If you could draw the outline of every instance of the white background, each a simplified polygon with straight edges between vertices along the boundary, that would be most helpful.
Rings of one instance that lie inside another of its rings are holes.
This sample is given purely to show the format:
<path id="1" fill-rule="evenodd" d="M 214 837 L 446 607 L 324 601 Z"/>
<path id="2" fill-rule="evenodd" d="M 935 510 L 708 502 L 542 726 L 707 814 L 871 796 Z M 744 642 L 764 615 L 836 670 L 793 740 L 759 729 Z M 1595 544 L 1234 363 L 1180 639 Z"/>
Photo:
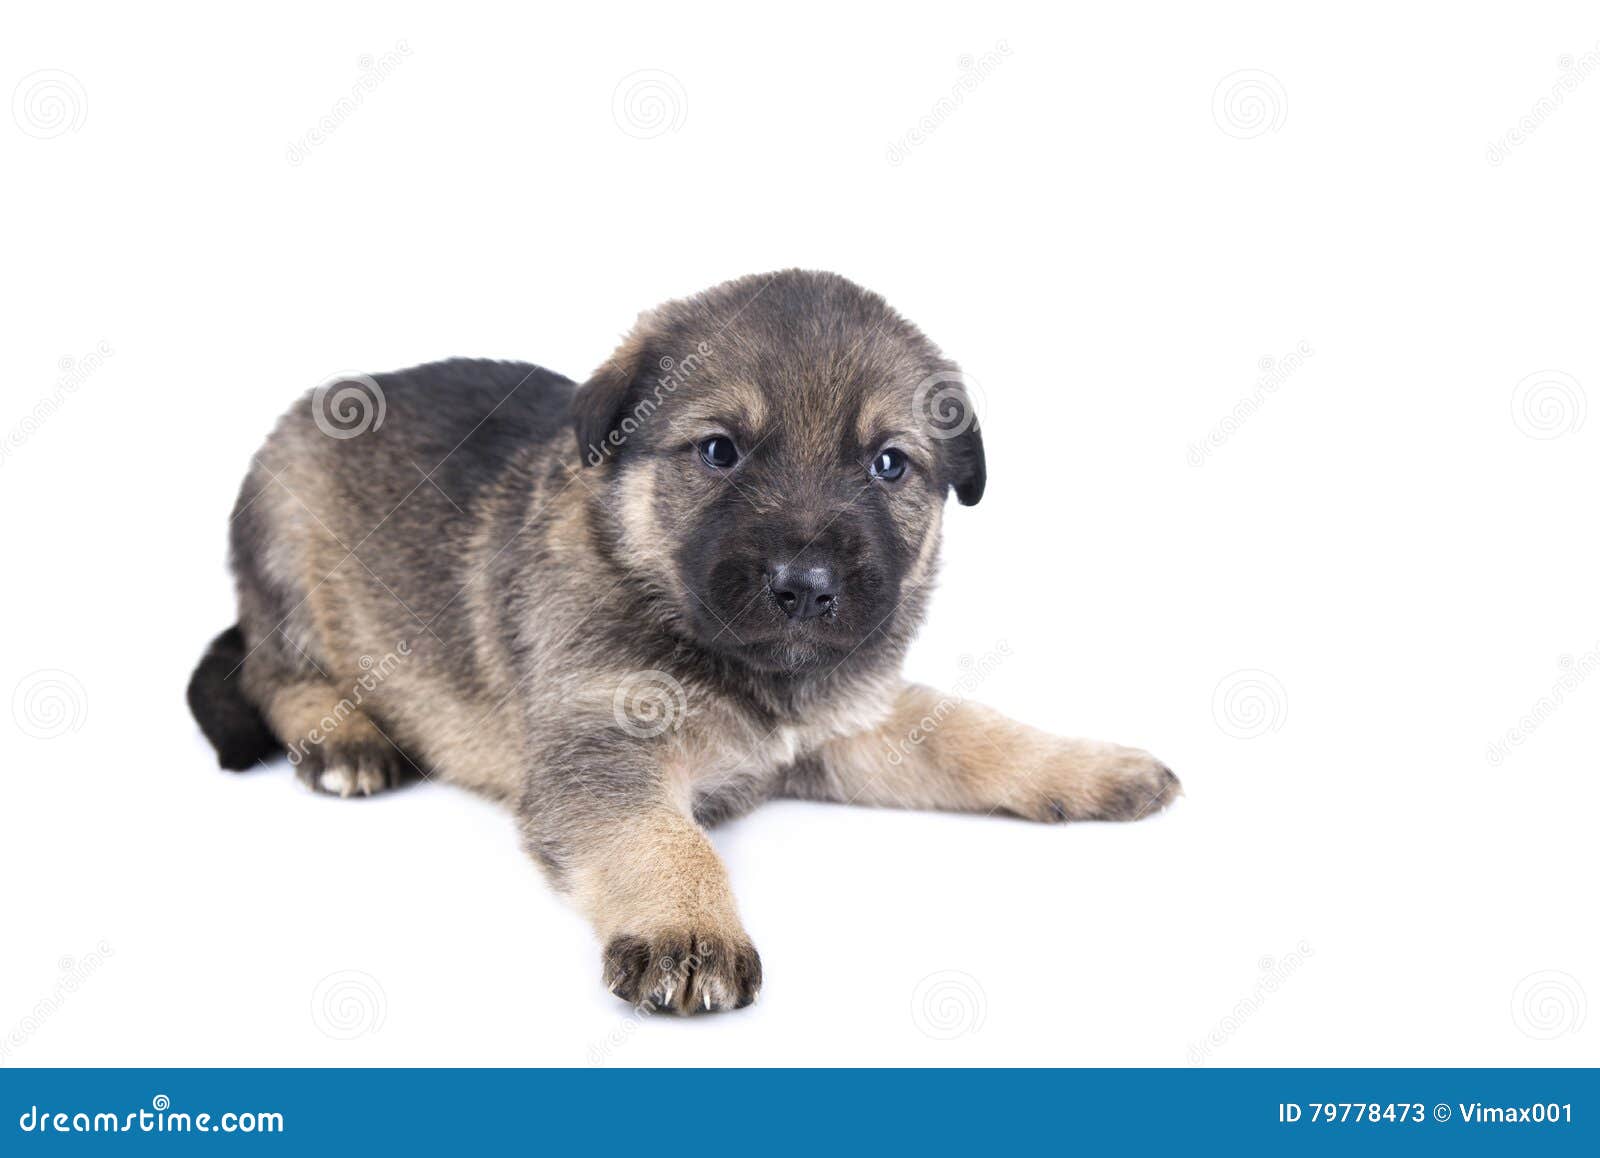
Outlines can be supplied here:
<path id="1" fill-rule="evenodd" d="M 260 17 L 61 4 L 8 10 L 0 43 L 0 87 L 21 92 L 0 124 L 6 277 L 0 279 L 5 628 L 0 654 L 0 870 L 6 914 L 0 978 L 3 1064 L 1596 1064 L 1600 953 L 1593 903 L 1600 648 L 1594 503 L 1600 481 L 1600 248 L 1600 21 L 1591 5 L 1509 5 L 1464 19 L 1409 16 L 1385 4 L 1295 19 L 1269 4 L 1088 14 L 988 2 L 972 13 L 917 5 L 554 12 L 285 4 Z M 1189 794 L 1172 813 L 1132 826 L 1043 827 L 1007 820 L 776 803 L 716 834 L 768 972 L 761 1003 L 737 1016 L 638 1020 L 599 986 L 599 946 L 519 851 L 509 818 L 463 792 L 431 784 L 364 803 L 311 796 L 283 765 L 244 777 L 218 772 L 182 701 L 195 658 L 234 614 L 224 560 L 227 514 L 248 457 L 293 396 L 341 370 L 391 368 L 453 354 L 526 358 L 583 377 L 645 306 L 742 274 L 792 265 L 833 269 L 882 292 L 983 384 L 991 485 L 981 506 L 949 512 L 943 583 L 909 668 L 943 686 L 1004 642 L 1010 651 L 974 696 L 1043 727 L 1148 746 L 1179 770 Z M 292 150 L 386 54 L 400 63 L 293 164 Z M 1271 390 L 1257 389 L 1302 342 L 1312 352 Z"/>

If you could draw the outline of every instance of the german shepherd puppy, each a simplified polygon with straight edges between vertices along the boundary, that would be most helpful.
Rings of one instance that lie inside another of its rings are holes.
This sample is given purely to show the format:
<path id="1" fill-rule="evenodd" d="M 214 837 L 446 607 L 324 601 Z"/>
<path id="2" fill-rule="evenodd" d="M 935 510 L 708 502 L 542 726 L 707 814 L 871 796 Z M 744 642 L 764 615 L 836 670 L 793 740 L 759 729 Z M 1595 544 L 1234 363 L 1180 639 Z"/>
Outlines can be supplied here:
<path id="1" fill-rule="evenodd" d="M 363 797 L 419 774 L 455 782 L 502 800 L 515 812 L 527 851 L 592 920 L 602 946 L 605 985 L 631 1003 L 680 1012 L 737 1008 L 755 1000 L 763 972 L 705 828 L 776 795 L 882 806 L 1004 812 L 1039 821 L 1136 819 L 1164 807 L 1179 790 L 1171 770 L 1142 750 L 1050 735 L 902 679 L 898 671 L 934 578 L 946 492 L 975 505 L 985 490 L 986 462 L 972 397 L 956 367 L 881 298 L 836 275 L 795 270 L 733 281 L 643 314 L 621 345 L 582 386 L 533 364 L 455 360 L 372 377 L 350 375 L 299 400 L 253 459 L 230 528 L 239 622 L 216 639 L 190 682 L 189 704 L 226 769 L 247 769 L 282 748 L 313 790 Z"/>

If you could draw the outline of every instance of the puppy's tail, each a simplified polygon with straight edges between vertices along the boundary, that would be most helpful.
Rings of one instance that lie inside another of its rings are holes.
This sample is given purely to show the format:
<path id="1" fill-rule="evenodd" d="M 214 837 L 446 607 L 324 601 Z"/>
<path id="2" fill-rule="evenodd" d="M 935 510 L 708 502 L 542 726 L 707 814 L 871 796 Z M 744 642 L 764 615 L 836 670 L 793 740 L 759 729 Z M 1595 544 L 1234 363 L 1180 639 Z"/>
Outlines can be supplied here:
<path id="1" fill-rule="evenodd" d="M 235 624 L 214 639 L 191 677 L 187 691 L 188 704 L 203 733 L 216 750 L 221 768 L 237 771 L 245 770 L 282 749 L 255 705 L 244 696 L 240 669 L 247 652 L 242 632 Z"/>

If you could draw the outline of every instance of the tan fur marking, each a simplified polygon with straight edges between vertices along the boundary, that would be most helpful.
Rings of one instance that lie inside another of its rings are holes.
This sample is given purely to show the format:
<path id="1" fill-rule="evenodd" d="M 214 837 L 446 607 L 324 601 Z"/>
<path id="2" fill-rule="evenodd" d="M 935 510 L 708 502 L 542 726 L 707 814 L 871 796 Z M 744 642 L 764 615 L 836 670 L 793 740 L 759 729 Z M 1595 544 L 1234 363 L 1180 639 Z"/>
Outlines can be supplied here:
<path id="1" fill-rule="evenodd" d="M 579 862 L 572 869 L 573 895 L 603 941 L 622 933 L 649 937 L 677 929 L 724 936 L 732 940 L 746 940 L 725 869 L 703 832 L 680 813 L 664 808 L 599 824 L 582 842 Z"/>
<path id="2" fill-rule="evenodd" d="M 696 395 L 681 417 L 673 420 L 673 428 L 686 438 L 693 438 L 709 432 L 701 428 L 728 424 L 758 439 L 768 423 L 769 415 L 765 394 L 758 386 L 739 380 L 710 383 Z"/>
<path id="3" fill-rule="evenodd" d="M 1129 819 L 1161 808 L 1177 793 L 1177 782 L 1156 758 L 1139 750 L 1101 742 L 1060 738 L 1010 719 L 990 709 L 916 685 L 907 685 L 892 713 L 876 727 L 861 734 L 824 744 L 818 753 L 825 775 L 818 792 L 830 799 L 894 807 L 1007 812 L 1034 819 L 1107 818 Z"/>
<path id="4" fill-rule="evenodd" d="M 344 744 L 381 742 L 380 734 L 361 709 L 349 706 L 349 700 L 328 683 L 314 681 L 281 686 L 274 689 L 263 710 L 277 735 L 304 741 L 315 733 Z"/>
<path id="5" fill-rule="evenodd" d="M 621 537 L 627 553 L 625 565 L 645 572 L 658 580 L 672 575 L 670 548 L 674 544 L 660 533 L 660 518 L 657 508 L 657 465 L 647 464 L 628 471 L 620 483 L 619 500 L 614 508 L 621 530 Z"/>

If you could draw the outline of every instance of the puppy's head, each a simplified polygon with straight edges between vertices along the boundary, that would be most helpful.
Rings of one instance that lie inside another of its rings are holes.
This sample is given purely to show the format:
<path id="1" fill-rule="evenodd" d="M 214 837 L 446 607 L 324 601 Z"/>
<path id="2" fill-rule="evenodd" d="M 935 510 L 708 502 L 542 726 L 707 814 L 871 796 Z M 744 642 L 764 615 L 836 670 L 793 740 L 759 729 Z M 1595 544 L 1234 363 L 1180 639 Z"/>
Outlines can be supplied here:
<path id="1" fill-rule="evenodd" d="M 879 297 L 833 274 L 788 271 L 740 279 L 645 313 L 617 351 L 577 392 L 573 406 L 578 449 L 603 504 L 607 535 L 622 566 L 647 588 L 680 637 L 761 670 L 797 674 L 828 670 L 905 641 L 917 622 L 936 559 L 942 508 L 949 490 L 964 504 L 976 504 L 985 486 L 985 459 L 972 398 L 955 366 Z"/>

